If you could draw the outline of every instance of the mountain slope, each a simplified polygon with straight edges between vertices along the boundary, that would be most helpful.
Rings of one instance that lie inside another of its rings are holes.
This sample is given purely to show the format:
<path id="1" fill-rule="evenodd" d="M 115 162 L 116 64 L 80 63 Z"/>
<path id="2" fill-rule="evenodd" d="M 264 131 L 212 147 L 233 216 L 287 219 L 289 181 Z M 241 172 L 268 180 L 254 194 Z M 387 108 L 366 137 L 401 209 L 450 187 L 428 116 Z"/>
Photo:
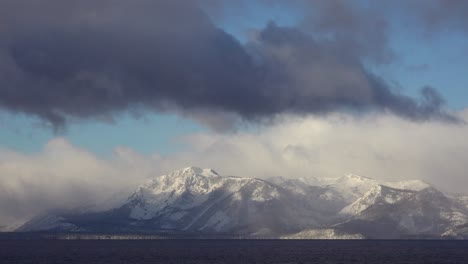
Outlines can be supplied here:
<path id="1" fill-rule="evenodd" d="M 138 187 L 123 203 L 113 208 L 100 211 L 92 210 L 78 210 L 56 211 L 33 219 L 19 228 L 18 231 L 74 232 L 95 233 L 154 233 L 185 236 L 202 235 L 230 237 L 239 236 L 297 238 L 374 238 L 451 237 L 455 238 L 466 237 L 468 222 L 468 209 L 465 196 L 450 196 L 442 193 L 430 185 L 421 181 L 379 182 L 373 179 L 350 174 L 336 179 L 291 179 L 276 177 L 265 180 L 254 178 L 223 176 L 212 170 L 189 167 L 150 180 Z"/>
<path id="2" fill-rule="evenodd" d="M 301 198 L 298 194 L 274 184 L 260 179 L 221 176 L 209 169 L 190 168 L 176 171 L 153 179 L 139 187 L 121 207 L 104 212 L 80 214 L 64 214 L 59 216 L 49 217 L 55 220 L 55 226 L 49 224 L 49 221 L 35 219 L 22 227 L 20 231 L 28 231 L 50 229 L 66 230 L 67 226 L 72 231 L 78 229 L 90 232 L 114 232 L 119 229 L 128 232 L 146 232 L 163 231 L 196 233 L 243 234 L 253 234 L 259 232 L 266 234 L 275 234 L 300 231 L 305 228 L 317 227 L 327 219 L 323 219 L 327 214 L 322 213 Z"/>
<path id="3" fill-rule="evenodd" d="M 406 190 L 402 189 L 396 189 L 381 185 L 377 185 L 364 194 L 364 195 L 353 203 L 347 206 L 340 212 L 347 220 L 339 226 L 345 230 L 352 230 L 370 237 L 378 238 L 383 236 L 389 238 L 399 238 L 405 236 L 415 236 L 438 237 L 454 227 L 468 223 L 468 212 L 464 206 L 456 201 L 449 198 L 431 186 L 418 191 L 412 188 Z"/>

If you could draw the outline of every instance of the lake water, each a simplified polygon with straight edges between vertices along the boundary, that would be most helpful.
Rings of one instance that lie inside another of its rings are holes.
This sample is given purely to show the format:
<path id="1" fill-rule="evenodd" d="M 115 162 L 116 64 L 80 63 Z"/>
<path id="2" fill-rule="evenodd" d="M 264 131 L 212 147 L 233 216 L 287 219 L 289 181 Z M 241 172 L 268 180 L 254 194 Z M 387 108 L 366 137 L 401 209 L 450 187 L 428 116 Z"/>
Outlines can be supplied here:
<path id="1" fill-rule="evenodd" d="M 84 263 L 88 264 L 99 263 L 237 263 L 245 264 L 256 263 L 392 263 L 435 263 L 439 264 L 448 263 L 468 263 L 468 241 L 347 241 L 261 240 L 45 240 L 33 239 L 31 240 L 0 240 L 0 263 L 35 263 Z"/>

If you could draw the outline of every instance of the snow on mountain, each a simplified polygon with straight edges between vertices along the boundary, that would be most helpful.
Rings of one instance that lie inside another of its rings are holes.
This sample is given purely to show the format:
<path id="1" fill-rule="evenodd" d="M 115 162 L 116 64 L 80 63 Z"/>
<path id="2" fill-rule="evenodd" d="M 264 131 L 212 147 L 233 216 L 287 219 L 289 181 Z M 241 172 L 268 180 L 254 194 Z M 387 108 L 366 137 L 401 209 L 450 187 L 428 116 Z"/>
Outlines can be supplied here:
<path id="1" fill-rule="evenodd" d="M 341 193 L 333 189 L 326 186 L 316 186 L 310 185 L 310 182 L 302 178 L 296 179 L 289 179 L 281 177 L 275 177 L 273 178 L 269 178 L 268 181 L 289 191 L 294 194 L 298 203 L 307 203 L 309 207 L 321 212 L 324 217 L 329 221 L 331 217 L 344 207 L 348 203 L 343 198 Z"/>
<path id="2" fill-rule="evenodd" d="M 432 187 L 431 185 L 423 181 L 419 180 L 407 180 L 409 181 L 389 182 L 384 182 L 380 183 L 381 185 L 389 187 L 394 189 L 409 190 L 416 191 L 420 191 L 424 189 Z"/>
<path id="3" fill-rule="evenodd" d="M 266 180 L 245 177 L 223 176 L 211 169 L 188 167 L 152 179 L 141 185 L 117 206 L 112 208 L 104 207 L 101 211 L 93 210 L 78 210 L 57 212 L 33 219 L 18 229 L 20 231 L 47 231 L 125 233 L 158 233 L 182 235 L 193 234 L 232 236 L 249 236 L 260 237 L 348 239 L 359 238 L 395 238 L 425 236 L 434 237 L 465 237 L 468 233 L 468 198 L 460 195 L 454 196 L 445 195 L 427 183 L 420 181 L 382 182 L 369 178 L 351 174 L 336 178 L 304 178 L 290 179 L 282 177 L 274 177 Z"/>
<path id="4" fill-rule="evenodd" d="M 341 195 L 342 199 L 344 199 L 348 204 L 356 200 L 373 187 L 379 183 L 376 180 L 369 178 L 352 174 L 349 174 L 342 177 L 338 178 L 333 181 L 329 181 L 327 187 L 332 190 Z"/>
<path id="5" fill-rule="evenodd" d="M 290 231 L 297 231 L 306 228 L 316 227 L 324 224 L 335 214 L 338 207 L 330 211 L 330 206 L 334 201 L 327 203 L 320 197 L 321 189 L 303 183 L 286 180 L 274 182 L 253 178 L 222 176 L 212 170 L 189 167 L 154 179 L 138 188 L 125 206 L 130 209 L 130 218 L 137 220 L 157 220 L 161 228 L 181 230 L 196 232 L 244 232 L 253 234 L 262 230 L 268 230 L 272 233 Z"/>
<path id="6" fill-rule="evenodd" d="M 130 218 L 141 220 L 147 220 L 155 217 L 170 205 L 179 209 L 186 209 L 198 206 L 207 200 L 212 191 L 219 188 L 223 185 L 223 178 L 212 170 L 189 167 L 182 170 L 175 171 L 167 175 L 164 175 L 153 179 L 139 187 L 128 200 L 132 204 L 131 209 Z M 233 184 L 228 187 L 234 188 L 239 187 L 239 184 Z"/>
<path id="7" fill-rule="evenodd" d="M 375 185 L 354 202 L 347 206 L 342 209 L 340 213 L 349 215 L 358 216 L 371 207 L 376 205 L 393 204 L 397 203 L 413 194 L 413 191 L 407 190 L 399 190 L 391 188 L 381 185 Z"/>
<path id="8" fill-rule="evenodd" d="M 48 214 L 44 216 L 39 216 L 31 220 L 30 223 L 35 223 L 32 225 L 27 224 L 19 227 L 16 231 L 45 231 L 53 229 L 57 231 L 72 231 L 74 232 L 82 230 L 74 224 L 66 222 L 64 217 L 52 214 Z"/>
<path id="9" fill-rule="evenodd" d="M 10 224 L 11 225 L 4 226 L 0 226 L 0 232 L 13 232 L 19 228 L 24 225 L 24 221 L 18 221 L 18 222 Z"/>
<path id="10" fill-rule="evenodd" d="M 440 236 L 452 228 L 458 226 L 468 223 L 468 212 L 464 206 L 456 201 L 449 198 L 439 191 L 431 187 L 424 188 L 418 191 L 413 186 L 409 189 L 396 189 L 381 185 L 374 187 L 353 203 L 345 207 L 340 213 L 349 219 L 342 224 L 346 229 L 356 230 L 360 233 L 373 237 L 386 236 L 390 236 L 390 238 L 404 236 L 431 236 L 435 237 Z M 384 233 L 376 235 L 374 230 L 378 230 Z"/>
<path id="11" fill-rule="evenodd" d="M 454 194 L 452 194 L 446 195 L 460 204 L 463 205 L 468 211 L 468 195 Z"/>
<path id="12" fill-rule="evenodd" d="M 55 223 L 57 227 L 69 226 L 74 228 L 78 227 L 89 232 L 123 230 L 139 232 L 149 232 L 154 231 L 220 233 L 253 234 L 262 230 L 269 230 L 270 234 L 289 232 L 296 232 L 306 228 L 317 227 L 326 221 L 325 217 L 330 214 L 320 212 L 298 194 L 293 191 L 260 179 L 226 176 L 222 176 L 210 169 L 203 169 L 190 167 L 155 178 L 140 186 L 136 190 L 123 205 L 108 211 L 96 213 L 61 215 Z M 54 226 L 37 219 L 25 225 L 24 230 L 35 230 L 54 229 Z M 112 225 L 105 225 L 109 221 Z"/>
<path id="13" fill-rule="evenodd" d="M 281 236 L 282 239 L 333 239 L 344 240 L 365 239 L 364 235 L 359 234 L 345 233 L 335 229 L 312 229 L 308 230 L 304 230 L 300 232 L 294 234 L 290 234 Z"/>
<path id="14" fill-rule="evenodd" d="M 353 174 L 347 174 L 345 176 L 333 179 L 331 178 L 327 178 L 326 181 L 323 181 L 324 185 L 322 185 L 334 190 L 338 193 L 340 193 L 347 202 L 353 202 L 370 190 L 379 186 L 385 186 L 396 189 L 420 191 L 426 188 L 431 187 L 429 184 L 419 180 L 413 180 L 393 182 L 383 182 L 370 178 Z"/>

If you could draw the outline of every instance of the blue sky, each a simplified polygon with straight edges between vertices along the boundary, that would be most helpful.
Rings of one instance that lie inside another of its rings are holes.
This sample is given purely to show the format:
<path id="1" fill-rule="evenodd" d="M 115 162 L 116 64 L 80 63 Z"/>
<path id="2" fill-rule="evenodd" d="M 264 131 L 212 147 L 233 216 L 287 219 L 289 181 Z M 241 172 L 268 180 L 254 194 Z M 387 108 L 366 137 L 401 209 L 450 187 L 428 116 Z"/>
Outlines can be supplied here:
<path id="1" fill-rule="evenodd" d="M 46 142 L 58 136 L 66 138 L 75 145 L 84 148 L 102 156 L 106 156 L 110 155 L 115 147 L 123 146 L 131 148 L 143 154 L 149 154 L 157 152 L 163 155 L 176 151 L 181 150 L 184 146 L 175 139 L 189 133 L 204 132 L 205 128 L 189 119 L 173 115 L 151 114 L 137 119 L 133 117 L 126 115 L 121 116 L 118 120 L 113 123 L 107 123 L 92 121 L 85 121 L 69 125 L 65 131 L 54 133 L 52 129 L 36 118 L 27 116 L 20 114 L 14 114 L 2 113 L 0 119 L 2 129 L 0 131 L 0 142 L 1 146 L 7 148 L 27 153 L 31 153 L 40 151 Z"/>
<path id="2" fill-rule="evenodd" d="M 99 155 L 106 156 L 111 154 L 113 149 L 118 146 L 127 146 L 139 152 L 147 154 L 155 152 L 165 155 L 185 148 L 182 144 L 176 141 L 178 137 L 192 133 L 210 130 L 192 120 L 171 114 L 164 114 L 148 113 L 145 117 L 136 119 L 126 114 L 119 116 L 114 123 L 108 123 L 86 120 L 70 124 L 64 132 L 55 133 L 50 127 L 46 127 L 39 119 L 21 114 L 2 112 L 0 116 L 0 143 L 2 147 L 28 153 L 40 151 L 44 144 L 51 139 L 58 136 L 64 137 L 74 144 L 92 151 Z M 468 52 L 466 35 L 459 32 L 444 32 L 435 37 L 429 37 L 415 32 L 414 28 L 400 23 L 397 14 L 391 22 L 390 39 L 390 46 L 397 56 L 396 60 L 389 64 L 372 66 L 373 70 L 389 81 L 401 87 L 401 92 L 416 97 L 420 88 L 425 85 L 431 85 L 438 89 L 445 98 L 450 109 L 457 110 L 465 108 L 468 104 L 468 98 L 466 86 L 468 82 L 468 77 L 466 73 Z M 250 4 L 247 8 L 242 10 L 242 18 L 237 14 L 239 10 L 226 7 L 224 16 L 213 18 L 218 26 L 230 33 L 242 42 L 246 41 L 249 30 L 262 28 L 270 21 L 275 21 L 278 25 L 293 26 L 301 21 L 302 15 L 296 11 L 277 5 L 268 7 L 257 4 Z"/>

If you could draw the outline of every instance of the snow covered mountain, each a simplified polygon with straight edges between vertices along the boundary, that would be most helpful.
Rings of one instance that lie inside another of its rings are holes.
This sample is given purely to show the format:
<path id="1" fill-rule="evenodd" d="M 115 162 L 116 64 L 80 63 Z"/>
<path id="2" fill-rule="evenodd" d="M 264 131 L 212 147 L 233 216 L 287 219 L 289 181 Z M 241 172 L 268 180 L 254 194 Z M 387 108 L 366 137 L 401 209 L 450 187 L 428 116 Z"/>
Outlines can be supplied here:
<path id="1" fill-rule="evenodd" d="M 468 197 L 459 195 L 445 195 L 427 183 L 420 181 L 380 182 L 369 178 L 353 175 L 330 179 L 291 179 L 276 177 L 265 180 L 254 178 L 223 176 L 213 170 L 189 167 L 152 179 L 138 187 L 128 198 L 116 207 L 99 211 L 95 209 L 51 212 L 33 219 L 16 230 L 19 231 L 75 232 L 92 233 L 154 233 L 170 235 L 191 236 L 205 235 L 212 236 L 237 237 L 327 238 L 392 238 L 443 237 L 464 238 L 468 231 Z"/>

